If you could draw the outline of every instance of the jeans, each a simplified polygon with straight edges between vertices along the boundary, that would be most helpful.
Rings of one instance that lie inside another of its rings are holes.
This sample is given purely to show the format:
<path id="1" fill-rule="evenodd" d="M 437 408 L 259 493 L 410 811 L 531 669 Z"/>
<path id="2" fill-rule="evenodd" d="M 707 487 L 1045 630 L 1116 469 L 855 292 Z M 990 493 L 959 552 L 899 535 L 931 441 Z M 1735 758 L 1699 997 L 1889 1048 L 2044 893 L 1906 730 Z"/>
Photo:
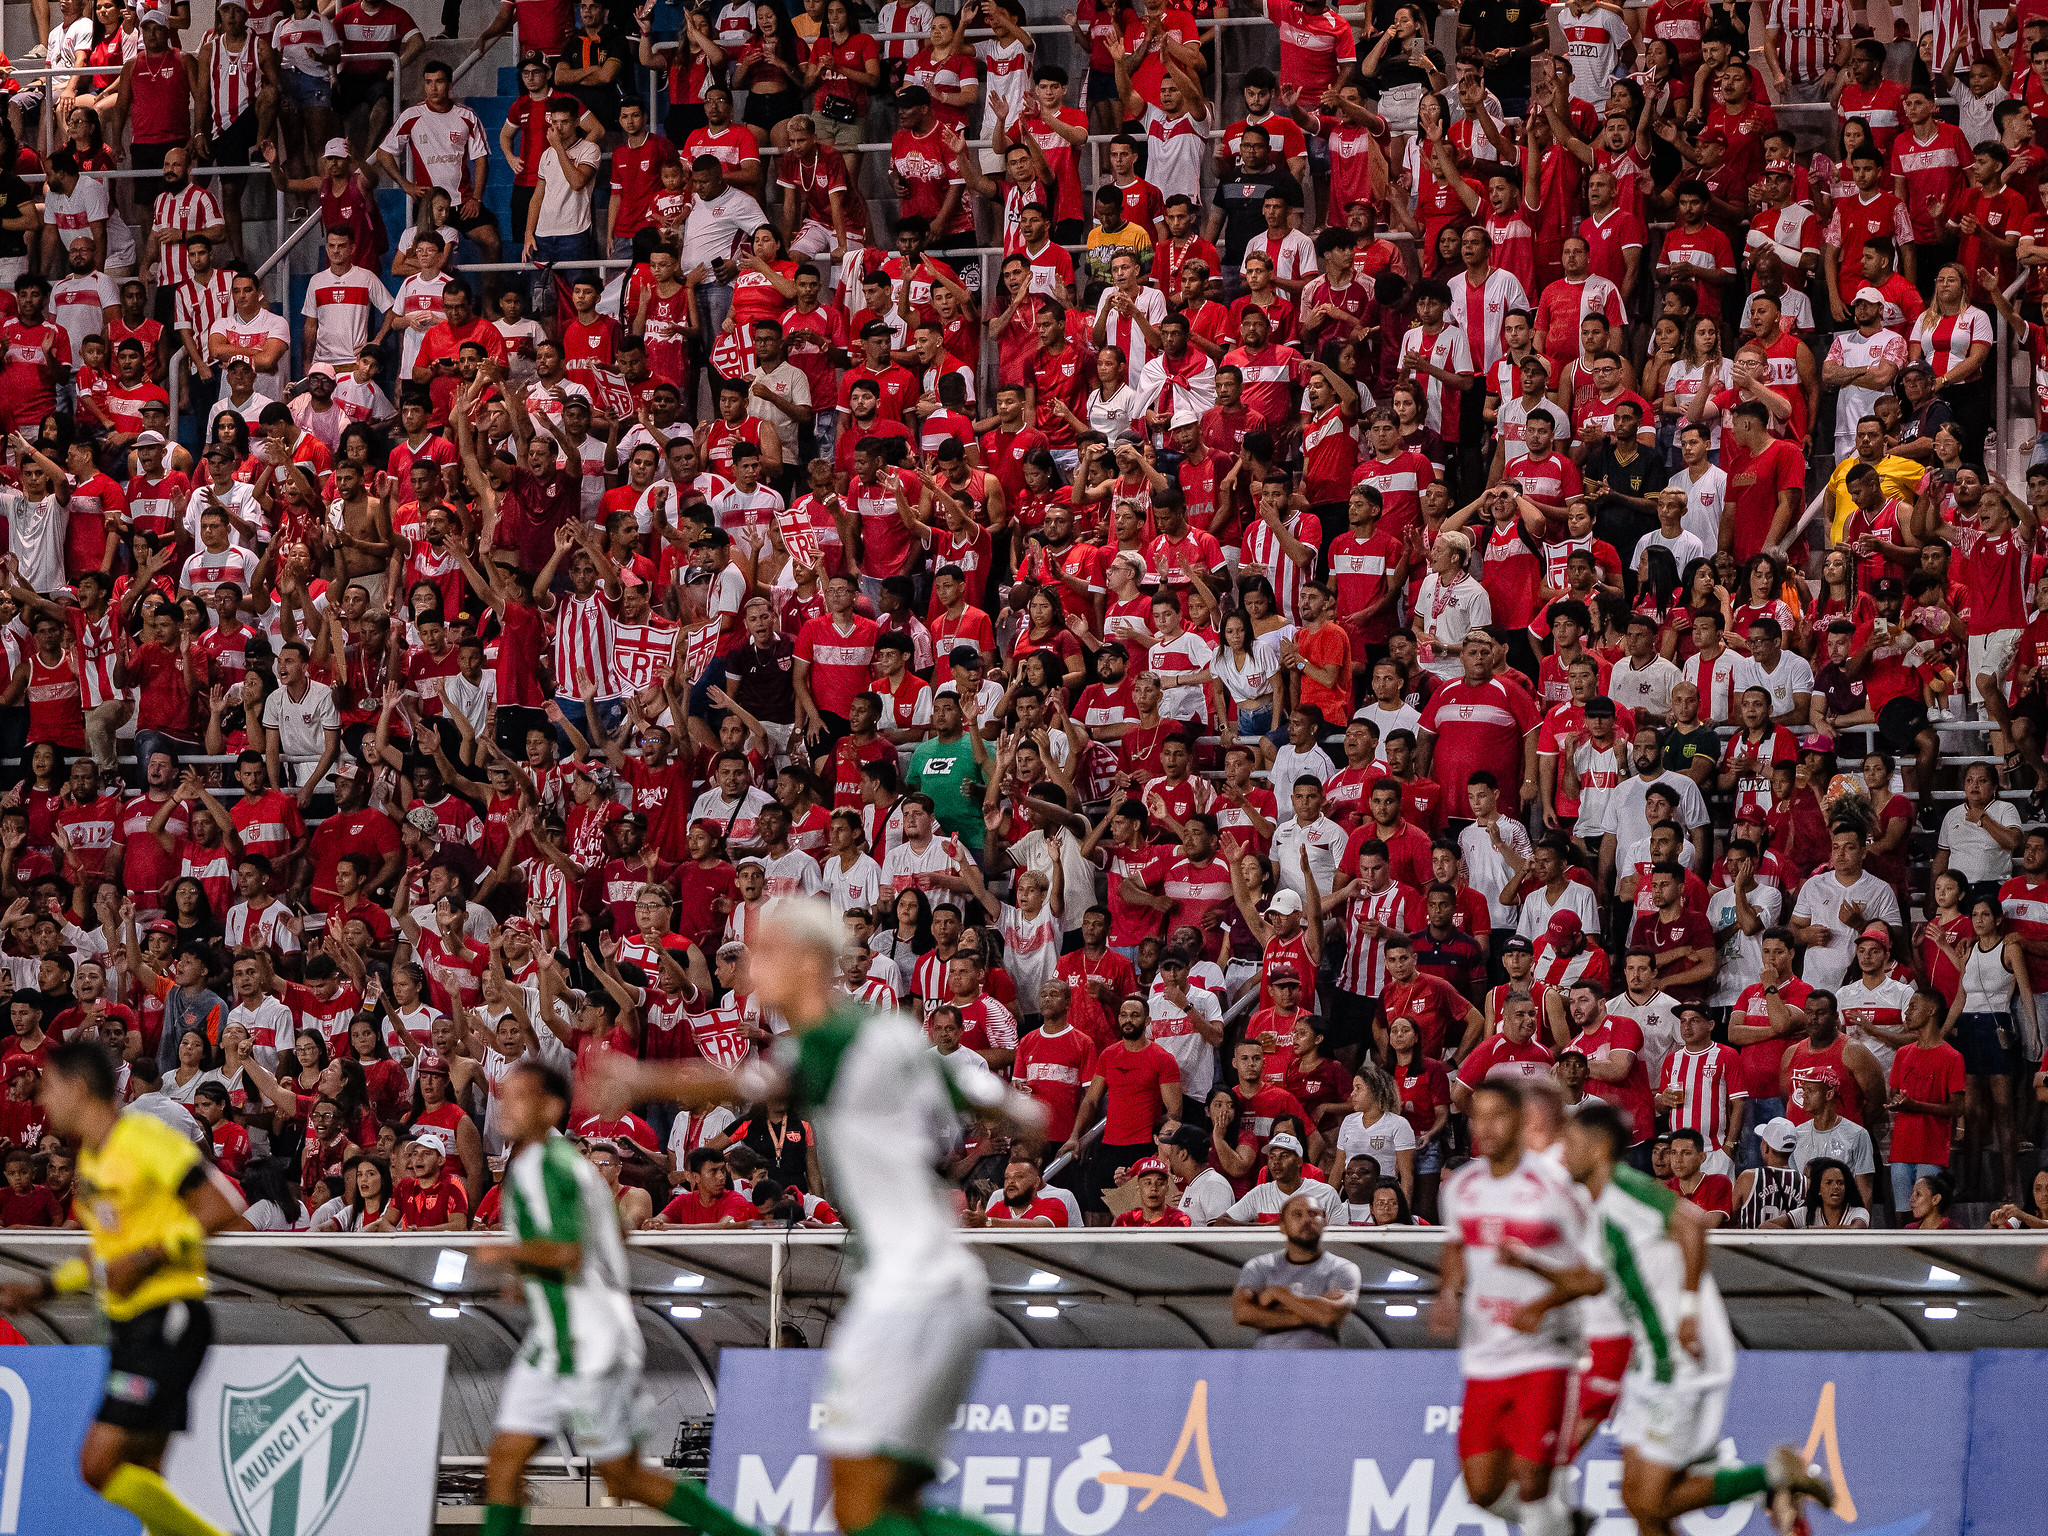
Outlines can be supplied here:
<path id="1" fill-rule="evenodd" d="M 1931 1178 L 1948 1172 L 1944 1165 L 1893 1162 L 1890 1166 L 1893 1196 L 1893 1208 L 1901 1226 L 1910 1220 L 1910 1197 L 1914 1185 L 1921 1177 Z"/>
<path id="2" fill-rule="evenodd" d="M 591 739 L 583 701 L 558 694 L 556 700 L 566 724 L 574 726 L 591 742 L 591 753 L 593 760 L 598 760 L 601 750 L 598 743 Z M 625 714 L 624 698 L 596 699 L 599 728 L 607 738 L 615 734 Z M 557 731 L 558 738 L 564 751 L 572 750 L 566 732 Z"/>
<path id="3" fill-rule="evenodd" d="M 1737 1161 L 1738 1170 L 1753 1169 L 1762 1167 L 1761 1146 L 1758 1136 L 1759 1129 L 1773 1119 L 1784 1116 L 1785 1100 L 1781 1097 L 1763 1098 L 1752 1096 L 1748 1101 Z"/>
<path id="4" fill-rule="evenodd" d="M 733 299 L 733 288 L 731 284 L 706 280 L 698 286 L 698 300 L 705 336 L 714 337 L 723 329 L 731 310 Z"/>
<path id="5" fill-rule="evenodd" d="M 597 255 L 595 237 L 587 230 L 575 234 L 555 236 L 537 236 L 534 245 L 534 261 L 545 267 L 562 263 L 589 261 Z M 536 317 L 552 314 L 555 307 L 553 301 L 553 272 L 537 271 L 531 281 L 531 308 Z"/>

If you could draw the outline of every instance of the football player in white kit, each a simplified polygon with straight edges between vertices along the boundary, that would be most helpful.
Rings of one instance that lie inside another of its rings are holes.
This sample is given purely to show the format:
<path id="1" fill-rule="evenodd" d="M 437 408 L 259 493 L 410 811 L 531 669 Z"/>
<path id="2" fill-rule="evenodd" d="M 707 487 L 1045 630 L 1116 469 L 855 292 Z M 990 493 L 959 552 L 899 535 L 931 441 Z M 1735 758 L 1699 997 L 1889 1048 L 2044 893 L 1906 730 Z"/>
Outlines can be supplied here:
<path id="1" fill-rule="evenodd" d="M 1506 1244 L 1500 1261 L 1537 1279 L 1545 1293 L 1521 1307 L 1512 1326 L 1534 1340 L 1545 1337 L 1559 1313 L 1588 1297 L 1610 1290 L 1620 1304 L 1635 1341 L 1614 1430 L 1624 1450 L 1622 1498 L 1643 1536 L 1671 1536 L 1680 1515 L 1767 1494 L 1771 1519 L 1780 1536 L 1803 1536 L 1807 1528 L 1800 1501 L 1808 1496 L 1831 1508 L 1832 1485 L 1810 1471 L 1795 1448 L 1780 1444 L 1765 1463 L 1714 1468 L 1735 1360 L 1735 1340 L 1713 1278 L 1706 1273 L 1707 1223 L 1699 1211 L 1664 1185 L 1624 1163 L 1628 1125 L 1611 1105 L 1584 1106 L 1564 1131 L 1565 1166 L 1594 1200 L 1578 1264 L 1560 1270 L 1550 1254 Z"/>
<path id="2" fill-rule="evenodd" d="M 1559 1467 L 1572 1463 L 1615 1408 L 1632 1346 L 1632 1336 L 1614 1298 L 1606 1292 L 1580 1300 L 1575 1311 L 1584 1352 L 1573 1370 L 1557 1455 Z M 1561 1089 L 1545 1078 L 1524 1082 L 1523 1144 L 1564 1172 L 1563 1131 L 1569 1117 Z M 1583 1215 L 1590 1220 L 1591 1197 L 1577 1184 L 1572 1185 Z"/>
<path id="3" fill-rule="evenodd" d="M 1466 1387 L 1459 1429 L 1459 1452 L 1467 1494 L 1474 1505 L 1523 1528 L 1524 1536 L 1568 1536 L 1574 1515 L 1552 1484 L 1572 1373 L 1581 1353 L 1576 1321 L 1569 1312 L 1552 1311 L 1534 1331 L 1516 1328 L 1517 1315 L 1552 1289 L 1537 1273 L 1501 1262 L 1502 1245 L 1519 1242 L 1538 1261 L 1566 1268 L 1577 1264 L 1584 1219 L 1569 1178 L 1552 1161 L 1528 1150 L 1522 1142 L 1523 1088 L 1519 1082 L 1497 1076 L 1485 1079 L 1471 1093 L 1468 1112 L 1475 1157 L 1443 1180 L 1439 1198 L 1446 1236 L 1439 1293 L 1429 1324 L 1441 1336 L 1459 1335 Z"/>
<path id="4" fill-rule="evenodd" d="M 952 1511 L 920 1507 L 919 1493 L 937 1472 L 957 1405 L 971 1382 L 989 1320 L 984 1267 L 959 1238 L 956 1213 L 933 1170 L 953 1144 L 963 1111 L 1006 1121 L 1028 1136 L 1043 1130 L 1040 1106 L 985 1070 L 958 1071 L 930 1049 L 924 1030 L 901 1013 L 864 1010 L 835 989 L 847 930 L 824 902 L 784 902 L 764 916 L 750 949 L 756 1002 L 791 1026 L 769 1060 L 751 1059 L 728 1073 L 701 1061 L 642 1064 L 614 1054 L 600 1058 L 600 1104 L 616 1106 L 665 1098 L 689 1107 L 782 1097 L 814 1124 L 839 1210 L 860 1242 L 862 1265 L 831 1341 L 819 1444 L 831 1461 L 835 1519 L 844 1536 L 991 1536 L 988 1526 Z"/>

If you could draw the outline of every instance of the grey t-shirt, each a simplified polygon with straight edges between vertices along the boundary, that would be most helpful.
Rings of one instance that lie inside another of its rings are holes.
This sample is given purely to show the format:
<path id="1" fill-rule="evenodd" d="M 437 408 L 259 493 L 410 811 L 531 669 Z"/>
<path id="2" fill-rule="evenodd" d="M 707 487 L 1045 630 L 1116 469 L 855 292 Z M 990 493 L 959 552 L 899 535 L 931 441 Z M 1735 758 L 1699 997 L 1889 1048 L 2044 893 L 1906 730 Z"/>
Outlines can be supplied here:
<path id="1" fill-rule="evenodd" d="M 1354 1262 L 1324 1251 L 1309 1265 L 1291 1263 L 1284 1249 L 1254 1257 L 1242 1266 L 1236 1288 L 1254 1293 L 1279 1285 L 1302 1297 L 1326 1297 L 1338 1292 L 1348 1306 L 1356 1303 L 1360 1285 L 1360 1271 Z M 1332 1349 L 1340 1347 L 1334 1333 L 1304 1325 L 1294 1330 L 1258 1333 L 1253 1349 Z"/>

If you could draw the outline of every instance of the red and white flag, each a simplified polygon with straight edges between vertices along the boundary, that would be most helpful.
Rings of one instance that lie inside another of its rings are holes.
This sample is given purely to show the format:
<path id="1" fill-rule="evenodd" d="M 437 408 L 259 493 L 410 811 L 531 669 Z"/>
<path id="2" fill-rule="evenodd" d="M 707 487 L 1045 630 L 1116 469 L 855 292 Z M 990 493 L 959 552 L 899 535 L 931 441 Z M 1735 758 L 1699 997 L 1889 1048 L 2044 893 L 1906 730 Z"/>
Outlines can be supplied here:
<path id="1" fill-rule="evenodd" d="M 775 516 L 778 533 L 793 568 L 806 569 L 816 567 L 820 558 L 820 548 L 816 530 L 808 517 L 796 515 L 787 507 L 778 507 Z"/>
<path id="2" fill-rule="evenodd" d="M 710 660 L 718 654 L 719 625 L 714 622 L 688 632 L 685 669 L 688 682 L 693 685 L 701 678 Z"/>

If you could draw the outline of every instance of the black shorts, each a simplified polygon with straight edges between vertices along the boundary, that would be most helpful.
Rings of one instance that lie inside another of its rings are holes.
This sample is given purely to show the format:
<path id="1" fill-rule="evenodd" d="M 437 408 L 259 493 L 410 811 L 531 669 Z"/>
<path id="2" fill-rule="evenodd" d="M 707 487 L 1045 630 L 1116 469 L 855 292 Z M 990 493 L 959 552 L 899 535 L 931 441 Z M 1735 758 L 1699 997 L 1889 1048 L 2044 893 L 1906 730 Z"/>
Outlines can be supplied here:
<path id="1" fill-rule="evenodd" d="M 463 234 L 470 234 L 478 229 L 486 227 L 496 231 L 498 226 L 495 216 L 489 208 L 479 203 L 479 212 L 474 218 L 464 219 L 460 213 L 460 201 L 454 201 L 449 215 L 451 224 Z"/>
<path id="2" fill-rule="evenodd" d="M 209 1311 L 204 1301 L 179 1301 L 109 1325 L 109 1362 L 104 1396 L 95 1419 L 125 1430 L 147 1433 L 179 1433 L 187 1428 L 189 1391 L 200 1370 L 214 1334 Z"/>
<path id="3" fill-rule="evenodd" d="M 1378 999 L 1333 988 L 1327 1014 L 1324 1049 L 1333 1052 L 1350 1045 L 1356 1045 L 1363 1051 L 1370 1051 L 1374 1046 L 1373 1025 L 1383 1010 Z"/>
<path id="4" fill-rule="evenodd" d="M 258 132 L 258 114 L 254 106 L 246 110 L 221 134 L 210 139 L 210 165 L 229 167 L 248 165 L 253 162 Z"/>
<path id="5" fill-rule="evenodd" d="M 188 141 L 182 139 L 161 143 L 131 143 L 130 150 L 132 169 L 160 171 L 166 156 L 171 150 L 189 148 Z"/>
<path id="6" fill-rule="evenodd" d="M 332 93 L 333 111 L 344 120 L 359 108 L 373 107 L 378 100 L 388 101 L 392 92 L 387 64 L 372 70 L 360 72 L 341 71 L 337 76 Z"/>

